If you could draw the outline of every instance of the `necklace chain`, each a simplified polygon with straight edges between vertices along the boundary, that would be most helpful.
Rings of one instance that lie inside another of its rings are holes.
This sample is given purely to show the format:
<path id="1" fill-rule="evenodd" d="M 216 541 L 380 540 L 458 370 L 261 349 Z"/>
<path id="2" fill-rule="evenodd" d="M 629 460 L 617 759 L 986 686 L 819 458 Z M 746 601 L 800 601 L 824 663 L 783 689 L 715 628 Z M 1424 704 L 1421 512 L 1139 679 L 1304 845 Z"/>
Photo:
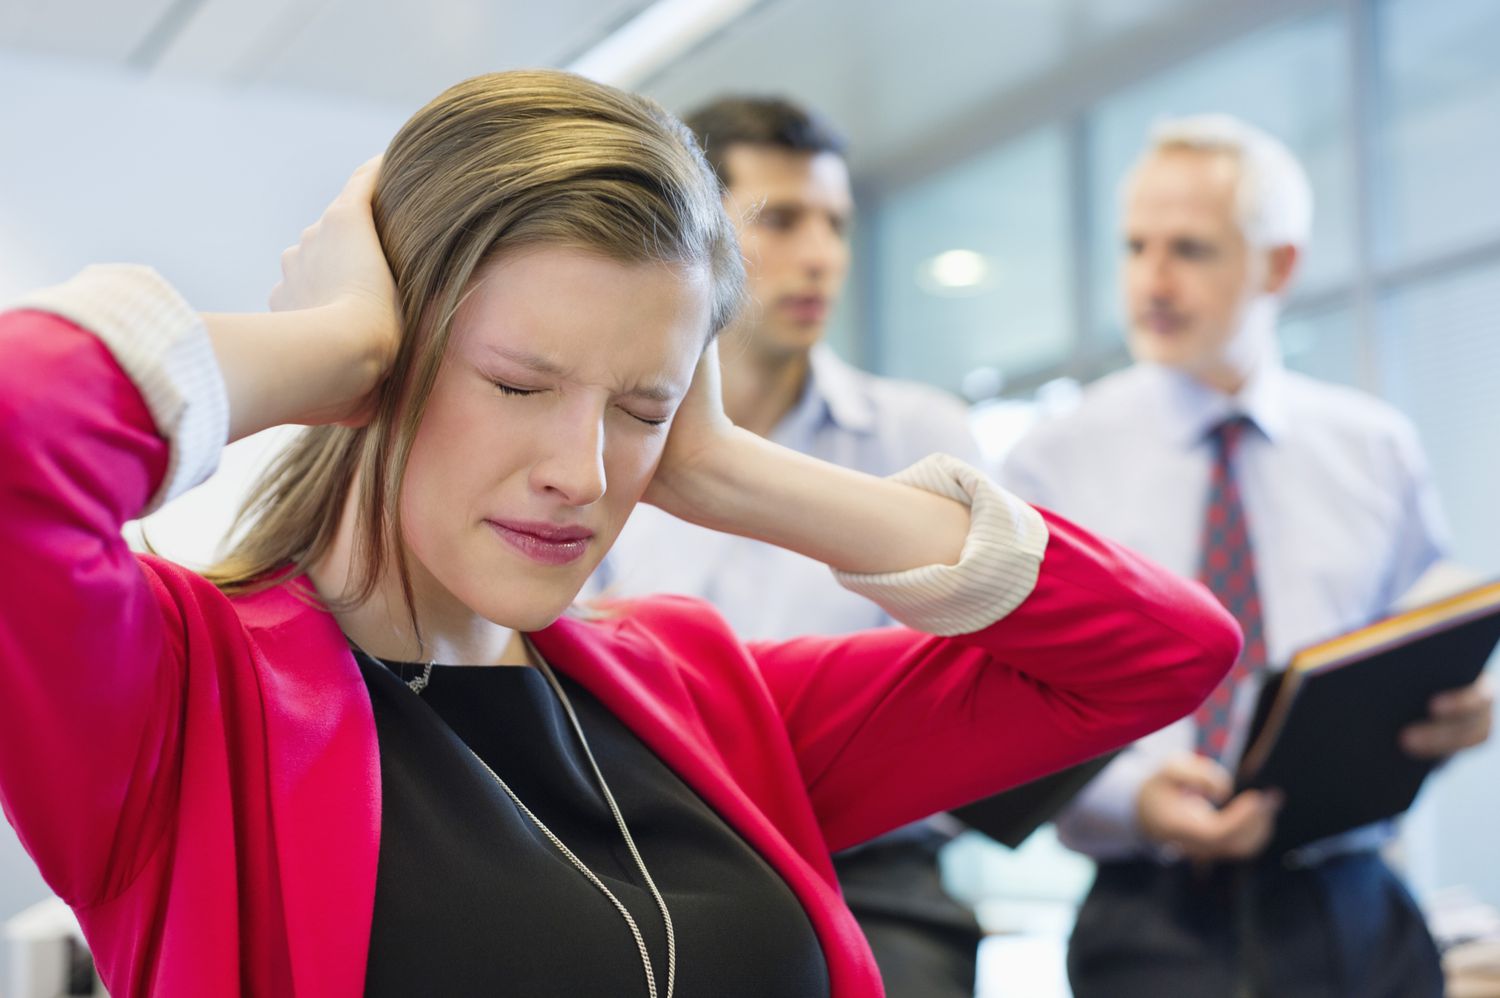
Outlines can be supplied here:
<path id="1" fill-rule="evenodd" d="M 668 961 L 665 998 L 673 998 L 675 986 L 676 954 L 674 926 L 666 903 L 649 872 L 630 833 L 622 813 L 602 774 L 569 698 L 545 659 L 528 639 L 526 645 L 562 706 L 630 853 L 662 916 L 666 936 Z M 626 907 L 604 883 L 521 799 L 499 774 L 466 744 L 470 753 L 516 806 L 566 859 L 607 898 L 626 923 L 639 951 L 646 980 L 649 998 L 659 998 L 653 965 L 639 926 Z M 435 663 L 434 659 L 426 664 L 421 675 L 405 683 L 418 696 L 429 684 Z M 367 656 L 378 662 L 385 663 L 366 652 Z M 356 648 L 363 650 L 350 639 Z"/>

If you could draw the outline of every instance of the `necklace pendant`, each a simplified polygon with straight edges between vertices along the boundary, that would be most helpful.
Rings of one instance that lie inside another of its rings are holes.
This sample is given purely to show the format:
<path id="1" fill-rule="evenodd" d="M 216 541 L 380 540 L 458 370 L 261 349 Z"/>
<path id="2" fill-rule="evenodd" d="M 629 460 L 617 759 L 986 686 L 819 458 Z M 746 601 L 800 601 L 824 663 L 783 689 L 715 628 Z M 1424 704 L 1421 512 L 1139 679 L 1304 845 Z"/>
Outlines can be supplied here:
<path id="1" fill-rule="evenodd" d="M 411 680 L 407 681 L 406 685 L 410 688 L 413 693 L 420 695 L 429 684 L 435 661 L 435 659 L 428 662 L 425 666 L 421 675 Z"/>

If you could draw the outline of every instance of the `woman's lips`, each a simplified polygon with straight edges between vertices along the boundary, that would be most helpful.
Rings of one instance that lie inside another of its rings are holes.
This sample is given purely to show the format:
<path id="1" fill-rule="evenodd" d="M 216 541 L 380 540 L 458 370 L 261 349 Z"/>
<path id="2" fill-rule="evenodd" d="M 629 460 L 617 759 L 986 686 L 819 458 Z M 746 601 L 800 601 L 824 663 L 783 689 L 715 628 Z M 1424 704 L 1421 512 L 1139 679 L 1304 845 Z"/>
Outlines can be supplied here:
<path id="1" fill-rule="evenodd" d="M 509 545 L 532 560 L 545 565 L 562 565 L 575 561 L 583 556 L 593 535 L 593 531 L 580 527 L 558 527 L 544 523 L 486 520 L 487 524 Z"/>

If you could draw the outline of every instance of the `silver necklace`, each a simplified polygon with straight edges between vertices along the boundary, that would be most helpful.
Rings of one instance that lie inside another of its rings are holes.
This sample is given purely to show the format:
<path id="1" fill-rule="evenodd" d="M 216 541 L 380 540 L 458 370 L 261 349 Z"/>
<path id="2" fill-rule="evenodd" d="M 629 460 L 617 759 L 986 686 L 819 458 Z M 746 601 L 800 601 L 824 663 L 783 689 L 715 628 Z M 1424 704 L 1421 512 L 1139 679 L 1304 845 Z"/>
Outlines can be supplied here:
<path id="1" fill-rule="evenodd" d="M 406 681 L 406 684 L 411 691 L 416 694 L 420 694 L 429 684 L 433 669 L 436 663 L 436 659 L 432 658 L 425 666 L 421 674 L 413 679 Z"/>
<path id="2" fill-rule="evenodd" d="M 665 998 L 674 998 L 676 955 L 674 926 L 664 898 L 656 886 L 631 836 L 622 813 L 600 770 L 569 698 L 546 661 L 528 638 L 525 645 L 563 707 L 630 853 L 662 916 L 667 943 L 668 966 Z M 659 998 L 652 961 L 637 922 L 619 899 L 587 865 L 526 805 L 506 782 L 471 748 L 466 745 L 471 755 L 495 781 L 517 807 L 569 862 L 607 898 L 626 923 L 639 951 L 647 984 L 649 998 Z M 425 664 L 422 674 L 405 683 L 418 696 L 429 685 L 436 659 Z"/>

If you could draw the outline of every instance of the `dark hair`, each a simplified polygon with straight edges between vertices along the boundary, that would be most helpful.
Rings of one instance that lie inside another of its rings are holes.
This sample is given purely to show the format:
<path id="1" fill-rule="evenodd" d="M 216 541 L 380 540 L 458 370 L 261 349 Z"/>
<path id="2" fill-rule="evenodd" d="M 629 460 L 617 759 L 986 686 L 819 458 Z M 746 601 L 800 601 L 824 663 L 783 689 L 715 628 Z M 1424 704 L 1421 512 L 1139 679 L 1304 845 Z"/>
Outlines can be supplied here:
<path id="1" fill-rule="evenodd" d="M 730 185 L 725 159 L 727 151 L 736 144 L 764 146 L 800 153 L 833 153 L 843 157 L 846 149 L 845 139 L 826 119 L 809 110 L 780 97 L 732 96 L 717 99 L 686 115 L 683 120 L 696 137 L 721 184 Z"/>

